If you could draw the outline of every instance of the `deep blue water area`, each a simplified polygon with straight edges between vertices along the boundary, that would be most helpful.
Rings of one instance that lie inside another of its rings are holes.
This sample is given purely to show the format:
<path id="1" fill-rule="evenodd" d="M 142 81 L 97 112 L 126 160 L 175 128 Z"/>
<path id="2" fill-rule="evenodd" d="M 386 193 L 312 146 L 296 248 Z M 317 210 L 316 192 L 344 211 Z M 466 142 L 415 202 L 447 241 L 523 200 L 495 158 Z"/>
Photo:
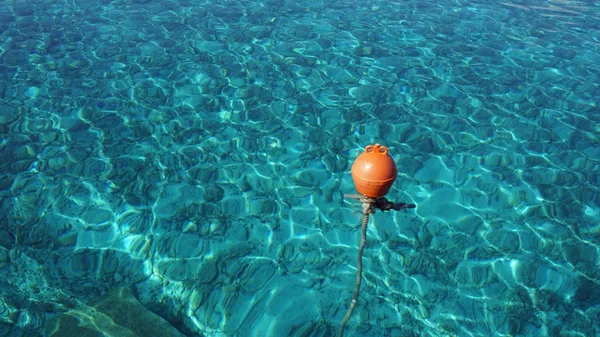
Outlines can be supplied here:
<path id="1" fill-rule="evenodd" d="M 386 198 L 416 204 L 416 209 L 372 214 L 368 227 L 361 288 L 356 307 L 344 331 L 346 337 L 571 336 L 600 336 L 600 6 L 595 1 L 457 1 L 298 0 L 294 1 L 0 0 L 0 336 L 101 336 L 310 337 L 335 336 L 349 306 L 356 277 L 362 206 L 347 195 L 356 193 L 350 173 L 352 163 L 368 144 L 384 144 L 398 167 L 398 178 Z"/>

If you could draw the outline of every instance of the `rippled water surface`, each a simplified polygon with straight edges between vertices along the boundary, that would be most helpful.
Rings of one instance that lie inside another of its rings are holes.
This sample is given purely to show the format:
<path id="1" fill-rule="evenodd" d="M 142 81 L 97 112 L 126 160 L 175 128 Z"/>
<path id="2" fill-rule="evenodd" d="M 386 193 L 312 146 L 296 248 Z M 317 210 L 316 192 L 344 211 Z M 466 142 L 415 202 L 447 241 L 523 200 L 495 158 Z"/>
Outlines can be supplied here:
<path id="1" fill-rule="evenodd" d="M 362 205 L 344 194 L 355 193 L 349 167 L 367 144 L 386 144 L 398 168 L 398 178 L 387 198 L 417 204 L 415 209 L 371 215 L 364 254 L 363 282 L 357 306 L 345 329 L 345 336 L 600 336 L 600 271 L 598 263 L 600 238 L 600 7 L 593 1 L 552 0 L 548 1 L 282 1 L 0 0 L 0 336 L 107 336 L 308 337 L 335 336 L 353 295 Z"/>

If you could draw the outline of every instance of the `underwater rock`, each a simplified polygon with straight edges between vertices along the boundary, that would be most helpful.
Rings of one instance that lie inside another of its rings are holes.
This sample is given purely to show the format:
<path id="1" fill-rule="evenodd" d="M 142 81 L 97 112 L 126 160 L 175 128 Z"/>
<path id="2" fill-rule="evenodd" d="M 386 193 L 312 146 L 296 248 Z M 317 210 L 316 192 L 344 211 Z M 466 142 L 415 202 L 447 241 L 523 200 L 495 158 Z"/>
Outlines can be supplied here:
<path id="1" fill-rule="evenodd" d="M 175 337 L 184 336 L 164 319 L 145 308 L 134 296 L 130 289 L 115 289 L 101 297 L 90 306 L 84 306 L 69 311 L 49 321 L 45 328 L 48 337 L 95 337 L 106 336 L 137 337 L 168 336 Z"/>

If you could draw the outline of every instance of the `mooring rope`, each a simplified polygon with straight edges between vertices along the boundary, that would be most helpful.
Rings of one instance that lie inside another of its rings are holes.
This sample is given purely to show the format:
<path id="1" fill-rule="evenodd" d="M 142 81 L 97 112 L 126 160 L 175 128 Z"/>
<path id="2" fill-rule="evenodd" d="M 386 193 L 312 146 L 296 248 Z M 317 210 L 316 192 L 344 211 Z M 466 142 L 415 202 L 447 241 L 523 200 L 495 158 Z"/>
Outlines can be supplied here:
<path id="1" fill-rule="evenodd" d="M 345 316 L 340 325 L 339 333 L 339 337 L 343 337 L 344 327 L 351 317 L 359 296 L 361 281 L 362 283 L 362 260 L 363 252 L 366 242 L 366 232 L 370 214 L 374 214 L 377 208 L 383 211 L 399 210 L 416 208 L 416 204 L 409 204 L 401 202 L 395 203 L 390 201 L 383 197 L 377 198 L 371 198 L 359 195 L 344 195 L 348 197 L 361 200 L 363 208 L 362 229 L 361 238 L 358 251 L 357 270 L 357 276 L 351 304 Z"/>
<path id="2" fill-rule="evenodd" d="M 367 227 L 369 219 L 369 215 L 374 213 L 373 203 L 369 201 L 363 200 L 363 208 L 362 229 L 360 242 L 358 250 L 357 267 L 357 274 L 356 281 L 351 303 L 349 308 L 345 316 L 340 325 L 339 333 L 339 337 L 343 337 L 344 329 L 345 325 L 349 320 L 357 303 L 358 297 L 359 297 L 360 287 L 362 280 L 362 260 L 363 252 L 366 242 L 366 237 Z"/>

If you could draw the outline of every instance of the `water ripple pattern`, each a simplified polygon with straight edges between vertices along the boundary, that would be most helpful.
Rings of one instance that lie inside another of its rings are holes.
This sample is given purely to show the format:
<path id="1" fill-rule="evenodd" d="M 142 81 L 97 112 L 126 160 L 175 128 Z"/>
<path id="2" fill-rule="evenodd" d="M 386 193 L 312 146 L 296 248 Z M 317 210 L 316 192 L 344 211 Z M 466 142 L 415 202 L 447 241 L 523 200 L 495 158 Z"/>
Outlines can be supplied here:
<path id="1" fill-rule="evenodd" d="M 600 8 L 591 1 L 563 0 L 352 1 L 148 0 L 0 0 L 0 336 L 205 336 L 209 337 L 282 336 L 299 337 L 334 336 L 350 301 L 355 276 L 361 214 L 361 205 L 343 194 L 355 193 L 349 171 L 352 162 L 368 143 L 388 145 L 400 175 L 387 198 L 417 204 L 417 209 L 371 216 L 368 232 L 360 299 L 346 330 L 348 336 L 600 336 L 600 246 Z"/>

